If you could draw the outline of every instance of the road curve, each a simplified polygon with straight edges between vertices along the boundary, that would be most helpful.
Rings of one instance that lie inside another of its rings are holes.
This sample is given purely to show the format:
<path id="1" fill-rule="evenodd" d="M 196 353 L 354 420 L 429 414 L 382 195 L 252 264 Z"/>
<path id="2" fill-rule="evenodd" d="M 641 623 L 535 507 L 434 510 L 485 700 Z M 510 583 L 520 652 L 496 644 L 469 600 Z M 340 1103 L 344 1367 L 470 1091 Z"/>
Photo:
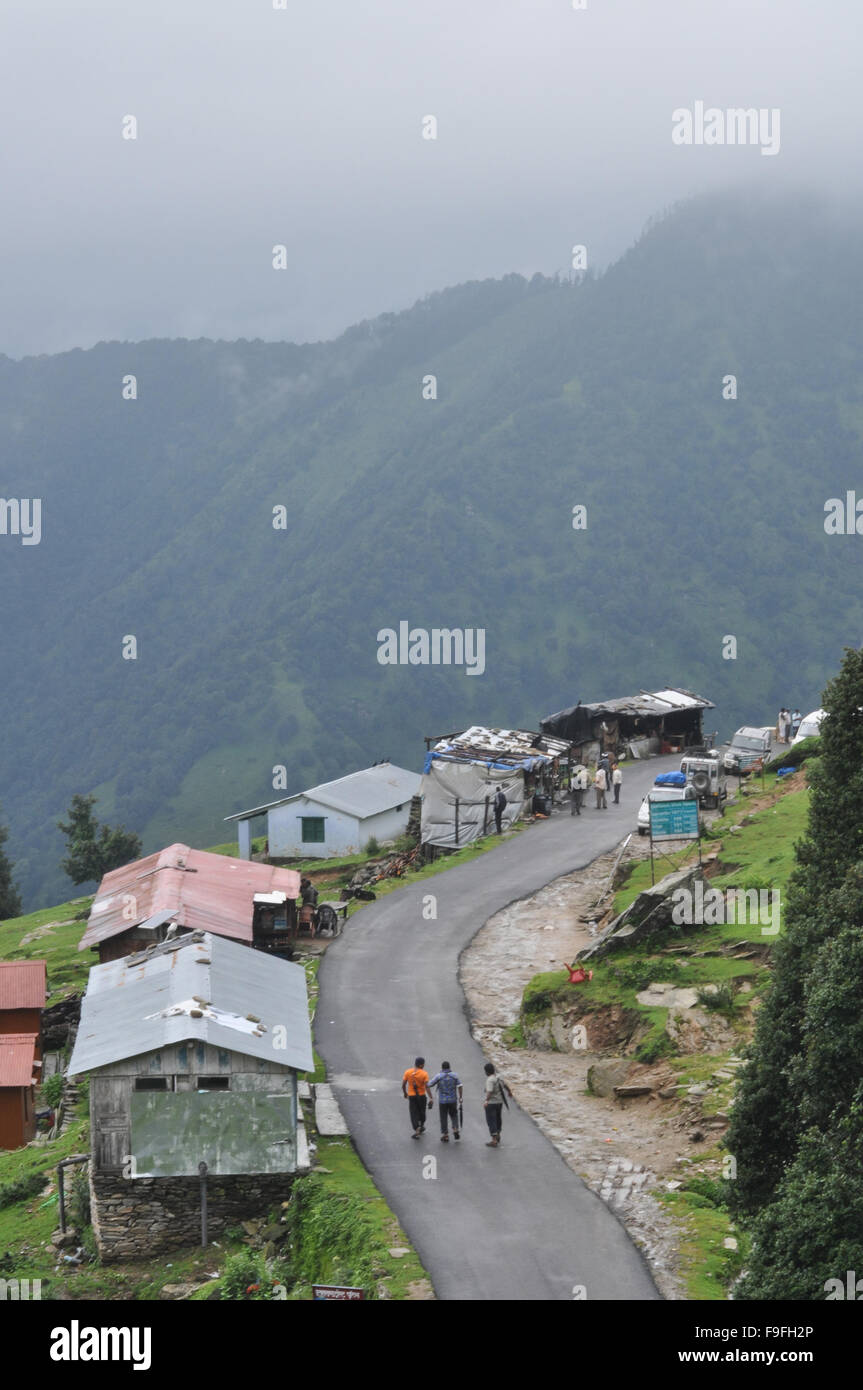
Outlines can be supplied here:
<path id="1" fill-rule="evenodd" d="M 469 863 L 395 892 L 361 909 L 326 953 L 319 976 L 321 990 L 315 1021 L 316 1040 L 360 1156 L 422 1258 L 439 1298 L 449 1300 L 643 1300 L 660 1298 L 646 1264 L 614 1213 L 579 1179 L 529 1117 L 513 1104 L 505 1114 L 501 1148 L 489 1150 L 482 1106 L 483 1054 L 471 1036 L 463 993 L 457 977 L 459 955 L 491 914 L 610 850 L 633 828 L 640 800 L 657 773 L 680 764 L 668 756 L 626 768 L 622 804 L 601 812 L 588 805 L 580 818 L 557 812 Z M 400 1078 L 416 1055 L 425 1055 L 432 1075 L 446 1058 L 462 1078 L 466 1097 L 463 1142 L 440 1143 L 436 1106 L 421 1142 L 413 1140 Z M 430 893 L 436 898 L 437 920 L 423 920 L 423 903 Z"/>

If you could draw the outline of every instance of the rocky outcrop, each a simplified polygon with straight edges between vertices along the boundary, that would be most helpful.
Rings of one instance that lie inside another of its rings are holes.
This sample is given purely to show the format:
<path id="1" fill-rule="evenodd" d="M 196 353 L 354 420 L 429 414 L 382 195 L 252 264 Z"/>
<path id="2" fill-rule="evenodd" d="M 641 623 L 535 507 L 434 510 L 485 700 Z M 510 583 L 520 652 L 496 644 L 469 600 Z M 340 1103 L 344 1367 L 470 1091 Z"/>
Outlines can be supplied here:
<path id="1" fill-rule="evenodd" d="M 672 923 L 673 895 L 680 888 L 692 889 L 696 881 L 705 879 L 701 865 L 694 865 L 668 875 L 655 885 L 645 890 L 620 914 L 611 922 L 593 943 L 579 954 L 579 960 L 584 961 L 598 959 L 621 946 L 630 946 L 657 931 L 667 927 Z"/>

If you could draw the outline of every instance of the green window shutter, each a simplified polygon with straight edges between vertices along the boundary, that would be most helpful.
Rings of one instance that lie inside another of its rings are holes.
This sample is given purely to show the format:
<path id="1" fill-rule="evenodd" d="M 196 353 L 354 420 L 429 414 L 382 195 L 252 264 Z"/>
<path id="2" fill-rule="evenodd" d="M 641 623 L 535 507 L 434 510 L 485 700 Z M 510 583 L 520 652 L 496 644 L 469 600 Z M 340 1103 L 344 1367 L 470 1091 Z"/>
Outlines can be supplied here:
<path id="1" fill-rule="evenodd" d="M 301 838 L 303 843 L 323 843 L 325 839 L 325 817 L 301 817 Z"/>

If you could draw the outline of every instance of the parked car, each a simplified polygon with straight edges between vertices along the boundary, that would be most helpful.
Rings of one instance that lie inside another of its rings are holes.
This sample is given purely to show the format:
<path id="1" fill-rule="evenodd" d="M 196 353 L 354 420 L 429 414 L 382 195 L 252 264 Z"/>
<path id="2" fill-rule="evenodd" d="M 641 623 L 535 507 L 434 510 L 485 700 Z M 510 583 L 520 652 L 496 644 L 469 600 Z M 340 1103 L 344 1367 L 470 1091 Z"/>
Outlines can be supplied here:
<path id="1" fill-rule="evenodd" d="M 820 727 L 826 712 L 822 709 L 818 709 L 806 715 L 801 722 L 796 736 L 792 741 L 792 746 L 805 738 L 814 736 L 820 734 Z"/>
<path id="2" fill-rule="evenodd" d="M 637 826 L 639 835 L 645 835 L 649 833 L 650 825 L 650 817 L 649 806 L 651 801 L 665 801 L 696 800 L 697 796 L 693 787 L 689 784 L 682 786 L 654 785 L 643 799 L 637 815 Z"/>
<path id="3" fill-rule="evenodd" d="M 760 728 L 744 726 L 736 731 L 723 757 L 724 772 L 736 775 L 747 775 L 752 765 L 760 759 L 769 757 L 772 749 L 772 731 L 768 728 Z"/>
<path id="4" fill-rule="evenodd" d="M 725 771 L 718 751 L 713 749 L 687 753 L 681 761 L 680 770 L 686 777 L 686 782 L 694 788 L 700 804 L 719 808 L 723 800 L 727 798 L 727 787 Z"/>

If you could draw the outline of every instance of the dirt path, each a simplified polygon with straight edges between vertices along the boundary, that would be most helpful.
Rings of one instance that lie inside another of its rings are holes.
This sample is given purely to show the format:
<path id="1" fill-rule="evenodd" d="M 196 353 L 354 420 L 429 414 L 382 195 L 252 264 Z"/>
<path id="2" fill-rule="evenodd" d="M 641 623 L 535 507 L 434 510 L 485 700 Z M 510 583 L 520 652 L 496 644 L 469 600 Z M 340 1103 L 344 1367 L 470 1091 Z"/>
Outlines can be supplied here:
<path id="1" fill-rule="evenodd" d="M 520 1106 L 529 1113 L 576 1173 L 607 1202 L 645 1253 L 658 1286 L 665 1298 L 684 1298 L 678 1271 L 679 1229 L 665 1208 L 649 1192 L 663 1181 L 679 1180 L 686 1143 L 661 1101 L 623 1103 L 586 1095 L 586 1072 L 597 1055 L 589 1053 L 558 1053 L 504 1046 L 502 1032 L 516 1022 L 524 988 L 536 973 L 558 970 L 593 939 L 596 929 L 591 923 L 591 910 L 611 871 L 615 854 L 600 856 L 586 868 L 553 881 L 534 896 L 510 906 L 489 919 L 460 958 L 460 977 L 468 1002 L 474 1036 L 485 1052 L 507 1077 Z M 635 836 L 630 851 L 637 858 L 647 851 Z"/>

